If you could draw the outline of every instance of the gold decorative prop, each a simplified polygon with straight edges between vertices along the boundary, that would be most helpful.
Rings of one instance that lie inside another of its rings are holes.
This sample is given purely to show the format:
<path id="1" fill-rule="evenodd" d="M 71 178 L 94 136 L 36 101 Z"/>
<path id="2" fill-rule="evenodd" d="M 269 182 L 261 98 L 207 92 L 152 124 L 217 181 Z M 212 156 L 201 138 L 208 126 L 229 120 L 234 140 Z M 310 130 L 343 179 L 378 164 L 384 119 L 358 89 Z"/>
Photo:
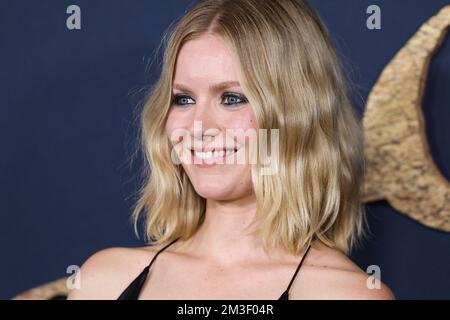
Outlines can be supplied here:
<path id="1" fill-rule="evenodd" d="M 37 287 L 31 289 L 16 296 L 11 299 L 14 300 L 49 300 L 54 299 L 57 297 L 61 297 L 61 299 L 65 299 L 67 296 L 69 291 L 66 285 L 68 278 L 60 278 L 60 279 L 53 281 Z"/>
<path id="2" fill-rule="evenodd" d="M 385 199 L 397 210 L 426 226 L 450 232 L 450 183 L 441 173 L 433 161 L 428 146 L 422 109 L 422 99 L 430 60 L 442 43 L 450 23 L 450 5 L 443 8 L 438 14 L 427 21 L 386 66 L 369 95 L 363 120 L 367 166 L 365 201 L 371 201 Z"/>

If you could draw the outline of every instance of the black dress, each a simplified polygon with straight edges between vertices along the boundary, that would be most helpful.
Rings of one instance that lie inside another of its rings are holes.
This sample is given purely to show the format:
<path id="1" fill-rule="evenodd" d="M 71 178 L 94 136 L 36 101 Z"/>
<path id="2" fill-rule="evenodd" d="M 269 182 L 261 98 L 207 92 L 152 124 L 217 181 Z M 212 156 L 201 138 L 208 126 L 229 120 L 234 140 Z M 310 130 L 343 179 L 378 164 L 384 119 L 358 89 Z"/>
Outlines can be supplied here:
<path id="1" fill-rule="evenodd" d="M 143 270 L 130 284 L 122 293 L 117 300 L 137 300 L 139 296 L 143 286 L 147 278 L 148 273 L 151 266 L 159 254 L 171 245 L 176 242 L 179 238 L 177 238 L 157 252 L 151 261 L 148 266 L 146 266 Z M 286 289 L 279 298 L 278 300 L 289 300 L 289 290 L 303 262 L 308 252 L 312 245 L 309 245 L 305 253 L 301 259 L 297 268 Z"/>

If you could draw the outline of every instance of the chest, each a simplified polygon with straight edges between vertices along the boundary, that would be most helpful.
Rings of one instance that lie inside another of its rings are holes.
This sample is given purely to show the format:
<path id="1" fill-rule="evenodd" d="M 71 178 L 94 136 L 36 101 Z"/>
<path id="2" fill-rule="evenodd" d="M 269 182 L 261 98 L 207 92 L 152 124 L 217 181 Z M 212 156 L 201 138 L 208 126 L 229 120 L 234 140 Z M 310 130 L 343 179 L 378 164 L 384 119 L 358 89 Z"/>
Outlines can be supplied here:
<path id="1" fill-rule="evenodd" d="M 245 299 L 266 300 L 277 300 L 286 289 L 295 271 L 295 266 L 289 265 L 251 265 L 229 268 L 219 267 L 189 262 L 169 264 L 162 262 L 152 266 L 140 295 L 140 299 L 185 299 L 228 300 L 232 299 L 241 300 Z"/>

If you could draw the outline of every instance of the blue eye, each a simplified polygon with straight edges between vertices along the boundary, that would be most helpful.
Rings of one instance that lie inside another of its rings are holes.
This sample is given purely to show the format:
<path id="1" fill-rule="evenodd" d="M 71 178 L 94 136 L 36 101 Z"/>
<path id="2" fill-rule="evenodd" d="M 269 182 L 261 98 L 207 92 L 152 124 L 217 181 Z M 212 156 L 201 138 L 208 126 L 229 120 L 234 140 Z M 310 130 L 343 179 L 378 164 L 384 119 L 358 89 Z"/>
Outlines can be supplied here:
<path id="1" fill-rule="evenodd" d="M 234 106 L 246 103 L 249 101 L 243 96 L 238 94 L 232 93 L 224 93 L 222 97 L 222 103 L 225 105 L 230 106 Z"/>
<path id="2" fill-rule="evenodd" d="M 177 94 L 173 96 L 172 100 L 172 104 L 183 106 L 185 105 L 194 104 L 195 102 L 195 100 L 191 97 L 187 95 Z"/>
<path id="3" fill-rule="evenodd" d="M 224 93 L 221 98 L 221 103 L 226 106 L 228 106 L 235 107 L 245 103 L 248 103 L 248 100 L 242 95 L 234 93 Z M 175 94 L 172 98 L 172 105 L 183 106 L 194 104 L 196 103 L 194 99 L 190 96 L 185 94 Z"/>

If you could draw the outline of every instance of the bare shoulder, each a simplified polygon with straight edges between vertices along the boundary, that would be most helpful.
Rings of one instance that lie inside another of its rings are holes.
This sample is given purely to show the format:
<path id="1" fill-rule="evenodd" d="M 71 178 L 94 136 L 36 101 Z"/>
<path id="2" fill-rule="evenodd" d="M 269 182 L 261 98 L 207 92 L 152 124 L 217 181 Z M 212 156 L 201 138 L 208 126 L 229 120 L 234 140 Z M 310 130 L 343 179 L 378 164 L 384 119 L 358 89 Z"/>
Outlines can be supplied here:
<path id="1" fill-rule="evenodd" d="M 310 290 L 301 292 L 300 284 L 298 295 L 300 299 L 304 298 L 315 299 L 372 300 L 392 300 L 396 298 L 390 289 L 381 280 L 374 284 L 372 275 L 366 273 L 347 256 L 339 250 L 334 248 L 329 247 L 320 242 L 316 241 L 311 249 L 304 266 L 304 283 Z"/>
<path id="2" fill-rule="evenodd" d="M 80 280 L 80 288 L 71 290 L 68 296 L 68 300 L 89 300 L 93 299 L 106 300 L 110 300 L 117 299 L 123 291 L 142 271 L 149 263 L 157 251 L 158 247 L 148 246 L 135 248 L 117 247 L 104 249 L 97 252 L 88 258 L 81 267 L 79 272 Z"/>

